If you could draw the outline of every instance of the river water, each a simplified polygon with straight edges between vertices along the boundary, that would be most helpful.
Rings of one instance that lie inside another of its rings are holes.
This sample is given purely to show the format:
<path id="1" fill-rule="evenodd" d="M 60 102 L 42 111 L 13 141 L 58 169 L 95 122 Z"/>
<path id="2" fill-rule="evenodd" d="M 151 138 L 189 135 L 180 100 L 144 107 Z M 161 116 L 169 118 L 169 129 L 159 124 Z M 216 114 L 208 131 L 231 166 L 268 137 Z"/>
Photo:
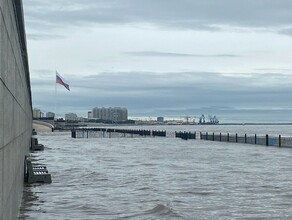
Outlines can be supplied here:
<path id="1" fill-rule="evenodd" d="M 241 144 L 193 140 L 186 141 L 172 137 L 151 138 L 139 137 L 72 139 L 69 133 L 58 132 L 50 133 L 38 133 L 39 142 L 45 145 L 45 151 L 31 154 L 37 163 L 45 164 L 52 176 L 53 184 L 34 184 L 25 186 L 23 199 L 19 219 L 138 219 L 292 219 L 292 149 Z M 227 132 L 292 135 L 292 126 L 167 126 L 163 127 L 142 127 L 148 129 L 163 129 L 171 132 L 176 131 L 192 131 Z"/>

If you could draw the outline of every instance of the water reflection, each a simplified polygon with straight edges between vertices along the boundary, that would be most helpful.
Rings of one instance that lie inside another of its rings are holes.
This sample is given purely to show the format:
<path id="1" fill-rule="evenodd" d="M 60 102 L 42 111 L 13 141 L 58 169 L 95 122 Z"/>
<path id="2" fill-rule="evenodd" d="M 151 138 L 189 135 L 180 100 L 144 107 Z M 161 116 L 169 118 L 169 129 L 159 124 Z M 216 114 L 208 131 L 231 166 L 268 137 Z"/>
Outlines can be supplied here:
<path id="1" fill-rule="evenodd" d="M 30 216 L 30 212 L 34 212 L 38 211 L 37 208 L 38 207 L 43 204 L 39 201 L 39 198 L 38 193 L 32 191 L 33 187 L 35 187 L 34 185 L 28 184 L 24 184 L 23 196 L 19 213 L 19 218 L 20 220 L 31 219 Z"/>

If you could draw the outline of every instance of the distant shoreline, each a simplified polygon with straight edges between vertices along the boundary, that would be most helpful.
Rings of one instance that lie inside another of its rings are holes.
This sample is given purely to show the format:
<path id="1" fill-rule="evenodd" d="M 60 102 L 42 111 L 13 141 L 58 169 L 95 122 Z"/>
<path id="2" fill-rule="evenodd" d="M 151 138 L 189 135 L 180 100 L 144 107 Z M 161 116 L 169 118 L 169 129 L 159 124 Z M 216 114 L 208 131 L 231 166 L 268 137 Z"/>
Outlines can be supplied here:
<path id="1" fill-rule="evenodd" d="M 232 123 L 227 123 L 211 124 L 207 124 L 209 123 L 203 124 L 150 124 L 144 123 L 146 124 L 142 124 L 130 125 L 133 126 L 141 126 L 139 125 L 147 126 L 156 125 L 173 126 L 180 126 L 184 125 L 195 126 L 220 126 L 237 125 L 243 125 L 241 126 L 248 125 L 281 125 L 279 126 L 284 125 L 282 126 L 288 125 L 292 125 L 292 121 L 291 123 L 274 123 L 270 122 L 262 123 L 234 123 L 230 122 Z"/>
<path id="2" fill-rule="evenodd" d="M 292 123 L 273 123 L 267 122 L 269 123 L 221 123 L 216 125 L 292 125 Z"/>

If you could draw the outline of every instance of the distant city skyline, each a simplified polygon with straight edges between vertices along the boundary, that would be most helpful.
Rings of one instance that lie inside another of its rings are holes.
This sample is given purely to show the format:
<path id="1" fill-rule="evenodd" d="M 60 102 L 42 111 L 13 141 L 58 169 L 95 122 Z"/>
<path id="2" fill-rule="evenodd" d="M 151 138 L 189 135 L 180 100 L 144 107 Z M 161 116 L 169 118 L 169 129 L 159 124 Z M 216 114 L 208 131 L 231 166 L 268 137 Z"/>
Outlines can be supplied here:
<path id="1" fill-rule="evenodd" d="M 91 107 L 97 103 L 101 106 L 127 106 L 130 116 L 153 116 L 214 114 L 223 117 L 234 115 L 245 117 L 259 117 L 263 120 L 286 120 L 292 117 L 292 66 L 291 62 L 292 52 L 292 3 L 288 0 L 276 1 L 271 0 L 223 1 L 205 0 L 166 0 L 155 1 L 151 0 L 111 0 L 57 1 L 53 4 L 47 0 L 38 1 L 26 0 L 24 4 L 31 77 L 33 103 L 36 107 L 50 111 L 55 111 L 53 106 L 57 105 L 59 114 L 72 111 L 84 116 Z M 55 74 L 56 70 L 69 81 L 71 92 L 57 85 L 57 97 L 55 93 Z"/>

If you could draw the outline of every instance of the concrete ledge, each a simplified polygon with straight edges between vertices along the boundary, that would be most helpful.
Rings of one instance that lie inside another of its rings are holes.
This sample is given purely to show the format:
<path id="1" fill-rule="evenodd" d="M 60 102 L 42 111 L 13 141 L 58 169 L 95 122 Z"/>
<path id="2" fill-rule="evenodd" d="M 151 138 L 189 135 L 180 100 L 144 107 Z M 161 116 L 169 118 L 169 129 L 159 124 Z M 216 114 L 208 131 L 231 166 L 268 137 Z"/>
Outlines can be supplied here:
<path id="1" fill-rule="evenodd" d="M 39 124 L 34 122 L 33 125 L 33 129 L 34 129 L 38 132 L 52 132 L 52 128 L 53 127 L 42 124 Z"/>

